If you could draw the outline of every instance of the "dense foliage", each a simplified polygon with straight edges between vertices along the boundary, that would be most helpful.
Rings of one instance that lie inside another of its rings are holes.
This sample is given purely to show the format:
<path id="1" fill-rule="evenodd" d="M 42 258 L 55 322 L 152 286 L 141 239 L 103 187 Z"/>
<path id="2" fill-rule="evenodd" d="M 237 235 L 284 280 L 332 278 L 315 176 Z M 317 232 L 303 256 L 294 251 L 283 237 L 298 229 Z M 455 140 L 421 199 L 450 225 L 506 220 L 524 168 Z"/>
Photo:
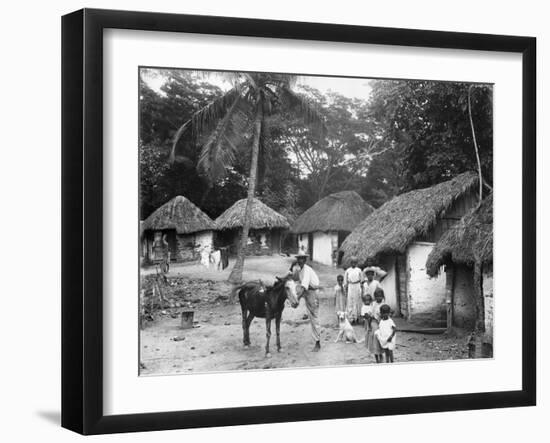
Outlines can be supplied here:
<path id="1" fill-rule="evenodd" d="M 275 103 L 274 108 L 266 118 L 262 133 L 256 193 L 266 204 L 287 216 L 291 221 L 325 195 L 344 190 L 355 190 L 368 202 L 377 207 L 402 191 L 430 186 L 477 167 L 467 106 L 469 84 L 431 81 L 371 80 L 372 93 L 369 100 L 345 97 L 335 92 L 324 93 L 309 87 L 299 87 L 298 91 L 314 105 L 325 120 L 327 129 L 323 138 L 303 124 L 303 119 Z M 219 98 L 226 92 L 215 82 L 192 71 L 172 70 L 142 71 L 140 85 L 140 170 L 141 218 L 145 218 L 156 208 L 178 194 L 184 195 L 214 218 L 247 194 L 250 151 L 243 148 L 220 177 L 214 180 L 198 166 L 204 141 L 193 137 L 182 138 L 178 147 L 178 161 L 171 165 L 167 162 L 175 132 L 200 109 Z M 475 84 L 471 90 L 473 118 L 484 178 L 488 186 L 492 186 L 492 86 Z M 162 86 L 154 91 L 144 77 L 149 80 L 157 76 Z"/>

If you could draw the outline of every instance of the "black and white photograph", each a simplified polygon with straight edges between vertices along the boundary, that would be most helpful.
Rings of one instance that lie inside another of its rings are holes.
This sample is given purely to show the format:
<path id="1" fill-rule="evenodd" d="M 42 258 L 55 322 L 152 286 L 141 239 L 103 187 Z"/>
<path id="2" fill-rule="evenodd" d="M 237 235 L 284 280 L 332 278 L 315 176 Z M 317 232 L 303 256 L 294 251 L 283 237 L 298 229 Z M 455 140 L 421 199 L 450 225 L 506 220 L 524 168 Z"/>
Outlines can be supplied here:
<path id="1" fill-rule="evenodd" d="M 387 364 L 493 358 L 493 84 L 414 79 L 318 76 L 289 73 L 216 71 L 185 67 L 140 66 L 138 74 L 139 120 L 139 221 L 139 240 L 139 295 L 139 376 L 152 376 L 215 372 Z"/>

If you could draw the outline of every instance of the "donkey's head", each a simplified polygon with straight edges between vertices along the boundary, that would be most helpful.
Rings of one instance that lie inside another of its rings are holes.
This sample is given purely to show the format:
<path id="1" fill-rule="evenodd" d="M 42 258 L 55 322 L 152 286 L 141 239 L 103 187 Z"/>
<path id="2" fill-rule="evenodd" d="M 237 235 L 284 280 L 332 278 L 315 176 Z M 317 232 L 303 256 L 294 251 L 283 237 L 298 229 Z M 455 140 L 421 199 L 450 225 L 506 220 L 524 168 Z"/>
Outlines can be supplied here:
<path id="1" fill-rule="evenodd" d="M 288 277 L 284 278 L 276 277 L 277 281 L 277 284 L 284 284 L 285 295 L 287 300 L 288 300 L 293 308 L 297 307 L 299 303 L 298 296 L 299 298 L 298 291 L 298 285 L 292 278 Z"/>

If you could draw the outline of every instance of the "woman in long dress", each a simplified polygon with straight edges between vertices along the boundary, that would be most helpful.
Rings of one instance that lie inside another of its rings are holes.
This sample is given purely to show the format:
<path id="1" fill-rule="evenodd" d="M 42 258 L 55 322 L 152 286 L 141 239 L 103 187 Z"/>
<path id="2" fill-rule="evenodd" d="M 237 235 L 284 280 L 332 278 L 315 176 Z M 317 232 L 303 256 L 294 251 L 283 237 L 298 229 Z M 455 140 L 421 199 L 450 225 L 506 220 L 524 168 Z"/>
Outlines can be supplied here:
<path id="1" fill-rule="evenodd" d="M 345 271 L 344 278 L 344 287 L 346 288 L 347 296 L 347 309 L 348 317 L 351 323 L 356 323 L 361 318 L 362 296 L 362 288 L 363 274 L 361 270 L 357 265 L 357 258 L 353 256 L 350 260 L 351 266 Z"/>

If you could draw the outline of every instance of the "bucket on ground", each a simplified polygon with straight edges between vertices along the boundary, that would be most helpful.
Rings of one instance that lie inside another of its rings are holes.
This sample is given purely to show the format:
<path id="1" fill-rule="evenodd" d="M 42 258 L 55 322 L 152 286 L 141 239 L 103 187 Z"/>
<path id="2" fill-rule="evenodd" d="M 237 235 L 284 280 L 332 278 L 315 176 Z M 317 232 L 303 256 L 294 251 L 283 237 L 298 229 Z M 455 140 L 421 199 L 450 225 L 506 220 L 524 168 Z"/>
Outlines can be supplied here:
<path id="1" fill-rule="evenodd" d="M 184 329 L 189 329 L 193 327 L 194 313 L 194 311 L 183 311 L 181 314 L 181 328 Z"/>

